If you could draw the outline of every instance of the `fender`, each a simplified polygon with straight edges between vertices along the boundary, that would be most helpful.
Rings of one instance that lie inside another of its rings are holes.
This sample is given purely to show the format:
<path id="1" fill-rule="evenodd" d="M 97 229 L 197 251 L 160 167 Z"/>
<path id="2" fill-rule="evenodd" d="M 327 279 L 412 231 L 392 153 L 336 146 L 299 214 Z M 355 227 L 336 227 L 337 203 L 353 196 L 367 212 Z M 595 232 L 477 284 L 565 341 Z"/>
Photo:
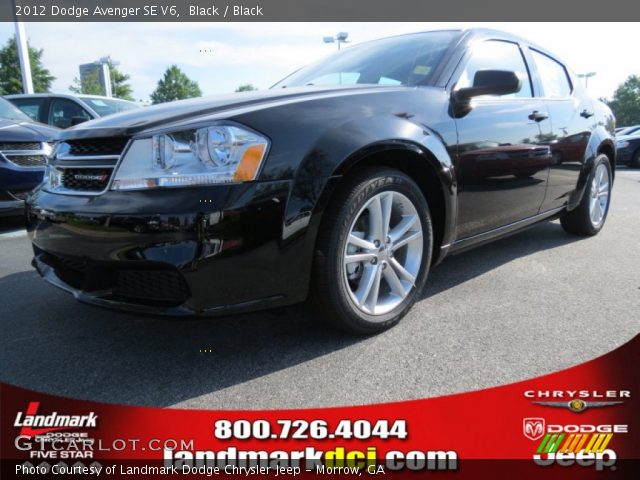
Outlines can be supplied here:
<path id="1" fill-rule="evenodd" d="M 615 176 L 615 144 L 612 135 L 602 125 L 598 125 L 592 132 L 586 148 L 582 166 L 575 189 L 569 199 L 567 206 L 568 211 L 575 209 L 581 201 L 586 190 L 587 181 L 594 165 L 595 158 L 601 153 L 604 146 L 609 147 L 614 155 L 612 166 L 612 181 Z"/>
<path id="2" fill-rule="evenodd" d="M 287 202 L 283 232 L 283 244 L 292 246 L 301 240 L 303 245 L 298 268 L 306 275 L 310 272 L 316 240 L 324 212 L 343 175 L 360 161 L 373 154 L 389 150 L 403 150 L 415 153 L 415 160 L 422 162 L 436 173 L 442 187 L 444 211 L 444 228 L 440 251 L 433 252 L 436 263 L 443 258 L 454 236 L 457 210 L 457 192 L 453 164 L 443 141 L 435 131 L 396 116 L 373 116 L 345 122 L 328 131 L 320 137 L 307 156 L 303 159 L 292 180 L 291 193 Z"/>
<path id="3" fill-rule="evenodd" d="M 423 162 L 436 173 L 444 193 L 445 217 L 445 231 L 443 237 L 443 245 L 450 243 L 454 230 L 456 209 L 456 185 L 452 160 L 442 139 L 435 131 L 398 116 L 376 115 L 364 119 L 350 120 L 333 128 L 320 137 L 309 153 L 300 164 L 294 176 L 289 201 L 287 201 L 284 240 L 308 225 L 311 216 L 321 216 L 339 179 L 357 163 L 368 156 L 387 150 L 403 150 L 415 153 L 415 160 Z"/>

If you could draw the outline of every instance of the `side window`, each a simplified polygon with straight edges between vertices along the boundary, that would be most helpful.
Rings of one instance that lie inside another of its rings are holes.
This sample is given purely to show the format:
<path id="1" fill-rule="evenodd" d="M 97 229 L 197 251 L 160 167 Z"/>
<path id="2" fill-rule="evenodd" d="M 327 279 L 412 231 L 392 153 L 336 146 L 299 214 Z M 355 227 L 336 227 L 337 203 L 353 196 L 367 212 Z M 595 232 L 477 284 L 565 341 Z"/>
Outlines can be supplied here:
<path id="1" fill-rule="evenodd" d="M 472 87 L 476 71 L 487 70 L 502 70 L 515 72 L 522 82 L 522 86 L 519 92 L 501 96 L 501 98 L 525 98 L 532 97 L 532 92 L 529 74 L 521 51 L 518 45 L 514 43 L 503 41 L 486 41 L 475 46 L 459 79 L 456 86 L 458 88 Z"/>
<path id="2" fill-rule="evenodd" d="M 41 98 L 19 98 L 17 99 L 11 99 L 10 101 L 31 118 L 35 121 L 40 121 L 40 112 L 45 99 Z"/>
<path id="3" fill-rule="evenodd" d="M 538 71 L 543 90 L 543 96 L 550 98 L 563 98 L 569 96 L 572 89 L 565 67 L 561 64 L 549 57 L 537 51 L 530 49 L 533 58 Z"/>
<path id="4" fill-rule="evenodd" d="M 48 123 L 55 126 L 63 129 L 72 126 L 74 117 L 79 117 L 85 120 L 90 120 L 90 116 L 82 107 L 71 100 L 56 98 L 51 101 L 49 112 L 49 119 Z"/>

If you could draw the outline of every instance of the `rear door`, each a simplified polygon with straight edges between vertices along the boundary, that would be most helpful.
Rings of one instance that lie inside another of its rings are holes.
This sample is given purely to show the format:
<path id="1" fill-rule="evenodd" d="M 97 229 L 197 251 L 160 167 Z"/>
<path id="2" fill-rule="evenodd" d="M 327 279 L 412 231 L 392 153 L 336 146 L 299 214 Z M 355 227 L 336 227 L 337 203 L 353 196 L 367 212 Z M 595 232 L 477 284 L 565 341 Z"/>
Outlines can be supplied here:
<path id="1" fill-rule="evenodd" d="M 549 148 L 544 142 L 550 131 L 547 109 L 542 101 L 534 96 L 535 92 L 523 53 L 517 43 L 499 40 L 488 40 L 474 46 L 454 75 L 455 89 L 471 86 L 475 73 L 480 70 L 503 70 L 516 72 L 522 82 L 521 90 L 515 94 L 477 97 L 472 100 L 472 109 L 456 121 L 458 137 L 458 149 L 455 161 L 456 176 L 458 181 L 458 218 L 457 239 L 473 236 L 536 215 L 544 198 L 551 156 Z"/>
<path id="2" fill-rule="evenodd" d="M 552 132 L 549 142 L 553 157 L 553 163 L 550 169 L 547 192 L 541 210 L 545 211 L 564 206 L 575 189 L 584 160 L 586 148 L 595 122 L 594 108 L 592 102 L 580 86 L 573 84 L 571 77 L 563 64 L 544 53 L 530 47 L 529 51 L 534 69 L 534 78 L 539 85 L 545 106 L 550 111 Z"/>

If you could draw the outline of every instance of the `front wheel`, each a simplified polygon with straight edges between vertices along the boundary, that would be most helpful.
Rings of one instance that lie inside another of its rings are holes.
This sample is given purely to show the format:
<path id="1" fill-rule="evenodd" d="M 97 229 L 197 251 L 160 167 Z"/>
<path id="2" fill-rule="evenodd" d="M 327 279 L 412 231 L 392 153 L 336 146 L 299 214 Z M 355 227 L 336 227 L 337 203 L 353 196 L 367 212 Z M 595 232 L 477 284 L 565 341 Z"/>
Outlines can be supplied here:
<path id="1" fill-rule="evenodd" d="M 594 162 L 583 197 L 579 205 L 573 210 L 564 214 L 561 218 L 561 225 L 567 232 L 578 235 L 585 236 L 592 236 L 597 234 L 603 227 L 607 217 L 611 196 L 612 178 L 611 165 L 606 155 L 599 155 Z"/>
<path id="2" fill-rule="evenodd" d="M 430 263 L 433 244 L 432 224 L 428 205 L 420 189 L 411 178 L 399 171 L 385 168 L 374 168 L 365 171 L 347 181 L 338 192 L 324 215 L 314 261 L 314 274 L 312 288 L 312 300 L 322 317 L 341 329 L 360 334 L 368 334 L 382 331 L 394 325 L 408 312 L 425 283 Z"/>

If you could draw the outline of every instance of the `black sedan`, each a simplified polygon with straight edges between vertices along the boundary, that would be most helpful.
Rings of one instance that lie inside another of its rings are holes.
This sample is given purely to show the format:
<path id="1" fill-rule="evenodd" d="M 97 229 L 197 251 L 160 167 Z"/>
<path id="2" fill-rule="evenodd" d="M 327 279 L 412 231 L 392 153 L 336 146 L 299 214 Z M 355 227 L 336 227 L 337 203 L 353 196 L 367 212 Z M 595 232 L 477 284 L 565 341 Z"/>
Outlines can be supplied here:
<path id="1" fill-rule="evenodd" d="M 607 218 L 615 165 L 614 119 L 608 107 L 587 95 L 569 69 L 555 55 L 522 39 L 500 32 L 484 30 L 451 31 L 405 35 L 361 44 L 294 73 L 267 91 L 175 102 L 95 120 L 61 133 L 45 182 L 29 199 L 28 228 L 34 246 L 34 265 L 46 280 L 74 294 L 80 301 L 108 307 L 168 314 L 221 314 L 287 305 L 310 299 L 321 316 L 341 328 L 358 333 L 375 333 L 396 324 L 410 308 L 427 280 L 428 270 L 446 256 L 558 216 L 565 230 L 576 235 L 597 235 Z"/>
<path id="2" fill-rule="evenodd" d="M 627 165 L 632 168 L 640 168 L 640 131 L 630 135 L 616 135 L 616 141 L 617 155 L 618 163 Z"/>

